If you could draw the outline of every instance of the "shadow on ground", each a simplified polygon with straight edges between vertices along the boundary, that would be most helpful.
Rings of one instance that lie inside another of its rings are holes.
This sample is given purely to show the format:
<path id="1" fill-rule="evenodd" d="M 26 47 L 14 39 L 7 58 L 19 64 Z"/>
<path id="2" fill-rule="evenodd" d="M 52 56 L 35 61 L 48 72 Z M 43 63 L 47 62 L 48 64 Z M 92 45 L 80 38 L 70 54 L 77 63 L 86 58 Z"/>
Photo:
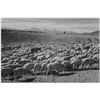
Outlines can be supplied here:
<path id="1" fill-rule="evenodd" d="M 75 74 L 75 72 L 70 72 L 72 73 L 61 73 L 58 75 L 56 76 L 69 76 Z"/>

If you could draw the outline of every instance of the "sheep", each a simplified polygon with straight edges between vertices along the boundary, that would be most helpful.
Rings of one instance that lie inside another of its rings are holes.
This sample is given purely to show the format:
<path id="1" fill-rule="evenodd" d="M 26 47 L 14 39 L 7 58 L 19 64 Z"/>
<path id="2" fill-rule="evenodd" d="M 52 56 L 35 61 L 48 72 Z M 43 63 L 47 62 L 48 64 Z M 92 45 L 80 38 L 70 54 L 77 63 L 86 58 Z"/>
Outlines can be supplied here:
<path id="1" fill-rule="evenodd" d="M 1 62 L 2 63 L 7 63 L 8 62 L 8 58 L 3 58 Z"/>
<path id="2" fill-rule="evenodd" d="M 35 53 L 36 52 L 41 51 L 41 47 L 35 47 L 31 49 L 31 53 Z"/>
<path id="3" fill-rule="evenodd" d="M 58 74 L 60 74 L 58 73 L 64 71 L 64 67 L 62 63 L 61 65 L 61 62 L 56 62 L 58 61 L 50 63 L 47 65 L 47 75 L 50 71 L 50 73 L 55 72 Z"/>
<path id="4" fill-rule="evenodd" d="M 74 56 L 66 56 L 62 58 L 64 59 L 62 60 L 69 60 Z"/>
<path id="5" fill-rule="evenodd" d="M 2 51 L 7 51 L 12 50 L 12 47 L 8 46 L 6 47 L 2 47 Z"/>
<path id="6" fill-rule="evenodd" d="M 34 56 L 30 56 L 29 59 L 30 60 L 34 61 L 35 60 L 36 60 L 38 56 L 36 55 L 32 55 Z"/>
<path id="7" fill-rule="evenodd" d="M 51 59 L 50 62 L 54 62 L 60 59 L 60 57 L 56 56 L 49 58 Z"/>
<path id="8" fill-rule="evenodd" d="M 47 66 L 50 62 L 50 60 L 46 60 L 46 61 L 42 63 L 42 66 L 41 64 L 42 70 L 43 72 L 47 72 Z"/>
<path id="9" fill-rule="evenodd" d="M 45 56 L 39 56 L 38 55 L 37 60 L 41 61 L 45 59 Z"/>
<path id="10" fill-rule="evenodd" d="M 17 68 L 22 67 L 21 65 L 17 64 L 10 64 L 5 67 L 8 67 L 13 69 L 13 70 Z"/>
<path id="11" fill-rule="evenodd" d="M 34 67 L 34 63 L 27 63 L 22 67 L 27 69 L 29 70 L 32 70 Z"/>
<path id="12" fill-rule="evenodd" d="M 24 60 L 22 60 L 18 61 L 18 64 L 23 65 L 21 66 L 25 65 L 25 64 L 30 62 L 30 60 L 26 59 Z"/>
<path id="13" fill-rule="evenodd" d="M 11 64 L 16 63 L 12 60 L 9 60 L 8 63 Z"/>
<path id="14" fill-rule="evenodd" d="M 42 63 L 37 62 L 34 66 L 34 70 L 33 68 L 34 72 L 35 76 L 36 74 L 42 71 L 42 65 L 41 67 Z"/>
<path id="15" fill-rule="evenodd" d="M 91 48 L 89 44 L 87 45 L 86 45 L 82 48 L 88 50 Z"/>
<path id="16" fill-rule="evenodd" d="M 11 75 L 13 75 L 13 69 L 11 68 L 3 68 L 1 71 L 1 77 L 5 78 L 5 77 L 9 76 L 8 77 Z"/>
<path id="17" fill-rule="evenodd" d="M 1 68 L 2 68 L 6 67 L 7 69 L 8 63 L 1 63 Z"/>
<path id="18" fill-rule="evenodd" d="M 82 66 L 83 69 L 86 68 L 87 64 L 88 65 L 90 69 L 92 67 L 90 66 L 99 62 L 95 59 L 91 58 L 85 58 L 87 59 L 83 59 Z"/>
<path id="19" fill-rule="evenodd" d="M 14 79 L 16 80 L 18 76 L 25 76 L 26 79 L 26 76 L 31 75 L 33 75 L 33 71 L 31 71 L 25 68 L 22 67 L 14 69 Z"/>
<path id="20" fill-rule="evenodd" d="M 99 55 L 100 56 L 99 54 L 96 54 L 95 56 L 94 54 L 92 58 L 98 60 L 100 59 Z"/>
<path id="21" fill-rule="evenodd" d="M 78 70 L 80 65 L 82 65 L 82 59 L 74 58 L 76 59 L 72 60 L 70 64 L 73 66 L 73 69 L 77 69 Z"/>
<path id="22" fill-rule="evenodd" d="M 81 54 L 77 56 L 77 58 L 82 59 L 87 58 L 87 54 Z"/>
<path id="23" fill-rule="evenodd" d="M 14 61 L 18 63 L 21 59 L 20 57 L 14 60 Z"/>
<path id="24" fill-rule="evenodd" d="M 47 54 L 45 57 L 47 60 L 50 56 L 50 54 Z"/>
<path id="25" fill-rule="evenodd" d="M 83 50 L 79 47 L 75 48 L 75 51 L 81 51 Z"/>
<path id="26" fill-rule="evenodd" d="M 68 70 L 72 69 L 70 62 L 71 61 L 63 61 L 62 64 L 64 65 L 64 69 L 65 71 Z"/>

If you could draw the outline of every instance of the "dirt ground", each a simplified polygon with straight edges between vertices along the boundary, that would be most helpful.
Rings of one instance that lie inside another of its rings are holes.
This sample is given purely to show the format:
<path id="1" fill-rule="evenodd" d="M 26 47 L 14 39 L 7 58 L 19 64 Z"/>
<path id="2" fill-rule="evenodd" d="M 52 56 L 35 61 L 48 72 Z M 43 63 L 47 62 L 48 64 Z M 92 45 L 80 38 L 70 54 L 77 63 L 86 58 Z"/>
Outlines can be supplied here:
<path id="1" fill-rule="evenodd" d="M 71 72 L 67 72 L 58 76 L 51 76 L 53 75 L 47 76 L 43 76 L 45 77 L 38 76 L 38 79 L 37 77 L 36 82 L 58 82 L 56 83 L 61 82 L 84 82 L 82 83 L 87 82 L 99 82 L 99 70 L 86 70 L 88 71 L 83 71 Z"/>

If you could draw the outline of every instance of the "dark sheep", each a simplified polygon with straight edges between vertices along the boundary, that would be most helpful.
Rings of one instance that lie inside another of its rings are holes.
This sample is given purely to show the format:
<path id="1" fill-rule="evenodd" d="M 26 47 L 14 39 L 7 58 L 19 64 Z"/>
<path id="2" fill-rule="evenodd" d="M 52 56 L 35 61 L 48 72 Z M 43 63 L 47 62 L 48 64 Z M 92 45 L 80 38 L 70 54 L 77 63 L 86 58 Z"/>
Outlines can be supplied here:
<path id="1" fill-rule="evenodd" d="M 99 62 L 98 60 L 91 58 L 85 58 L 87 59 L 83 59 L 82 67 L 85 68 L 86 68 L 87 64 L 89 67 L 90 69 L 91 67 L 91 65 L 96 64 L 100 63 Z"/>
<path id="2" fill-rule="evenodd" d="M 31 75 L 33 75 L 33 71 L 31 71 L 25 68 L 21 67 L 20 68 L 16 68 L 14 71 L 14 79 L 16 80 L 18 76 L 23 76 L 24 75 L 26 79 L 26 76 Z"/>
<path id="3" fill-rule="evenodd" d="M 13 73 L 13 69 L 11 68 L 3 68 L 1 71 L 1 76 L 4 78 L 8 76 L 8 77 L 12 75 Z"/>
<path id="4" fill-rule="evenodd" d="M 71 65 L 72 65 L 74 70 L 77 69 L 78 70 L 80 65 L 82 65 L 82 59 L 79 59 L 77 58 L 71 61 Z"/>
<path id="5" fill-rule="evenodd" d="M 65 66 L 64 67 L 65 72 L 67 70 L 71 70 L 72 68 L 71 63 L 70 65 L 70 61 L 64 61 L 61 63 Z"/>
<path id="6" fill-rule="evenodd" d="M 41 47 L 36 47 L 31 49 L 31 53 L 35 53 L 36 52 L 41 51 Z"/>
<path id="7" fill-rule="evenodd" d="M 8 46 L 9 47 L 2 47 L 2 51 L 7 51 L 12 50 L 12 47 Z"/>
<path id="8" fill-rule="evenodd" d="M 22 67 L 20 64 L 10 64 L 5 67 L 7 67 L 13 69 L 13 70 L 17 68 Z"/>

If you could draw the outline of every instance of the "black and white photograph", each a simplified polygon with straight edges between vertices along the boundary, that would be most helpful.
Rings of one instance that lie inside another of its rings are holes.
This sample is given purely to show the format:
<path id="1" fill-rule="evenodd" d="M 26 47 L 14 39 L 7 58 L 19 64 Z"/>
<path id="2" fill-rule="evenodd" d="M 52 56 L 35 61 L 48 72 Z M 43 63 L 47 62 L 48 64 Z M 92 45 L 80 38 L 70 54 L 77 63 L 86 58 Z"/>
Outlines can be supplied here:
<path id="1" fill-rule="evenodd" d="M 95 83 L 99 82 L 99 61 L 100 57 L 99 50 L 99 18 L 2 18 L 1 21 L 1 82 L 6 83 L 17 83 L 21 82 L 34 83 L 70 83 L 68 82 L 75 83 L 80 83 L 95 82 Z"/>

